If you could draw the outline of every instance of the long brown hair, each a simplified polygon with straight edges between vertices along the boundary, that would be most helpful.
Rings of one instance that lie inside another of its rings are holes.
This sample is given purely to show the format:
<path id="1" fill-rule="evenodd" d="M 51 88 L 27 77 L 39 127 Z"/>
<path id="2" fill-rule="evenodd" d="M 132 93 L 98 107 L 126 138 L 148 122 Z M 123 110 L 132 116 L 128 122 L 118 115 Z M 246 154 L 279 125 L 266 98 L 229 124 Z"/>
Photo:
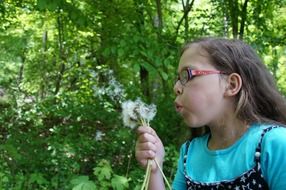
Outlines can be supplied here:
<path id="1" fill-rule="evenodd" d="M 185 45 L 182 50 L 182 54 L 187 49 L 191 47 L 192 44 L 198 44 L 200 48 L 207 52 L 207 55 L 212 64 L 219 70 L 221 70 L 227 73 L 238 73 L 242 79 L 242 87 L 239 93 L 236 97 L 236 108 L 235 113 L 239 119 L 248 123 L 257 122 L 277 123 L 286 124 L 286 100 L 280 93 L 277 88 L 275 81 L 273 77 L 254 50 L 254 49 L 240 40 L 231 39 L 233 40 L 218 38 L 201 38 Z"/>

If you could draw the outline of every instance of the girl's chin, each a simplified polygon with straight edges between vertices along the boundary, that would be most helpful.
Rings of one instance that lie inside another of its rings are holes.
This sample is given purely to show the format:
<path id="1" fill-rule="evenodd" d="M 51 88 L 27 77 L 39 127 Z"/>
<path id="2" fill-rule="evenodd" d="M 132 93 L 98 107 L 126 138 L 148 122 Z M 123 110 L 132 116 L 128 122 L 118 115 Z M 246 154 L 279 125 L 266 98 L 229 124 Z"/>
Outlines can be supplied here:
<path id="1" fill-rule="evenodd" d="M 188 118 L 184 117 L 184 121 L 189 128 L 199 128 L 203 126 L 205 125 L 203 124 L 197 120 L 193 118 L 187 117 Z"/>
<path id="2" fill-rule="evenodd" d="M 189 118 L 184 118 L 184 121 L 187 126 L 191 128 L 194 128 L 196 125 L 196 123 L 194 122 L 195 121 Z"/>
<path id="3" fill-rule="evenodd" d="M 204 126 L 200 120 L 199 117 L 198 117 L 191 112 L 188 111 L 184 109 L 182 110 L 181 110 L 180 114 L 184 121 L 186 125 L 190 127 L 191 128 L 198 128 L 202 126 Z"/>

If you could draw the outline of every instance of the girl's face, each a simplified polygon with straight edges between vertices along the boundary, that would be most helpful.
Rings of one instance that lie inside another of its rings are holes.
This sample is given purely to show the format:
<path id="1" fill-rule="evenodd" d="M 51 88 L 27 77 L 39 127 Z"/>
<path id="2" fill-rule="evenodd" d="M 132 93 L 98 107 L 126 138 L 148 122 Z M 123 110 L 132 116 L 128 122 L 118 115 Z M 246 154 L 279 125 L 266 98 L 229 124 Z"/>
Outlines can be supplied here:
<path id="1" fill-rule="evenodd" d="M 223 114 L 225 110 L 226 103 L 224 97 L 225 82 L 220 76 L 220 74 L 210 74 L 204 75 L 196 76 L 190 80 L 184 85 L 178 80 L 174 86 L 174 91 L 176 95 L 175 103 L 176 105 L 176 110 L 181 114 L 185 121 L 188 126 L 195 127 L 200 127 L 206 125 L 210 125 L 213 123 L 217 123 L 221 119 Z M 190 68 L 196 70 L 206 70 L 217 71 L 217 69 L 212 65 L 208 59 L 207 53 L 203 51 L 197 44 L 193 44 L 190 48 L 186 49 L 182 56 L 181 56 L 178 68 L 178 74 L 182 72 L 183 69 Z"/>

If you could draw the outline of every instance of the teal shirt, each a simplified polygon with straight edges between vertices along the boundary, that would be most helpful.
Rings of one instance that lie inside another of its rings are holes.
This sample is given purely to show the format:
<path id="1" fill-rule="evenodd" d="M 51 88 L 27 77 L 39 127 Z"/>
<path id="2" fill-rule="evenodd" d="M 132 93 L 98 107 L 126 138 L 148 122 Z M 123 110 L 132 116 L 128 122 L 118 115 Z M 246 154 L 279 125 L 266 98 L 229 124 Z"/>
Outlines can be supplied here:
<path id="1" fill-rule="evenodd" d="M 191 177 L 191 179 L 200 182 L 217 182 L 225 180 L 230 180 L 234 179 L 255 166 L 254 158 L 255 156 L 255 150 L 260 140 L 263 129 L 270 127 L 271 125 L 253 124 L 240 139 L 228 148 L 219 150 L 209 150 L 207 145 L 209 136 L 209 134 L 193 139 L 190 144 L 188 149 L 186 165 L 187 175 Z M 282 127 L 275 128 L 266 133 L 264 137 L 263 136 L 261 155 L 261 163 L 262 173 L 268 185 L 271 190 L 277 190 L 286 189 L 286 128 Z M 186 144 L 183 144 L 180 151 L 180 157 L 178 162 L 178 166 L 173 185 L 173 190 L 186 190 L 186 182 L 184 174 L 183 157 L 185 153 Z"/>

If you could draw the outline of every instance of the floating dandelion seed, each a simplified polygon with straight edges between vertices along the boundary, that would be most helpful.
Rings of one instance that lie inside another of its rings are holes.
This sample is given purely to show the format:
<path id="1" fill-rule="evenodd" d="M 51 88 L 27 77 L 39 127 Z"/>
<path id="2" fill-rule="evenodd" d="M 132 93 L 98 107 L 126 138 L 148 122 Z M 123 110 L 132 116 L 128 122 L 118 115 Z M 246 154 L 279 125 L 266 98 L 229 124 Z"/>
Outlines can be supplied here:
<path id="1" fill-rule="evenodd" d="M 101 141 L 103 136 L 105 136 L 105 132 L 104 134 L 103 132 L 98 130 L 96 133 L 95 138 L 96 141 Z"/>

